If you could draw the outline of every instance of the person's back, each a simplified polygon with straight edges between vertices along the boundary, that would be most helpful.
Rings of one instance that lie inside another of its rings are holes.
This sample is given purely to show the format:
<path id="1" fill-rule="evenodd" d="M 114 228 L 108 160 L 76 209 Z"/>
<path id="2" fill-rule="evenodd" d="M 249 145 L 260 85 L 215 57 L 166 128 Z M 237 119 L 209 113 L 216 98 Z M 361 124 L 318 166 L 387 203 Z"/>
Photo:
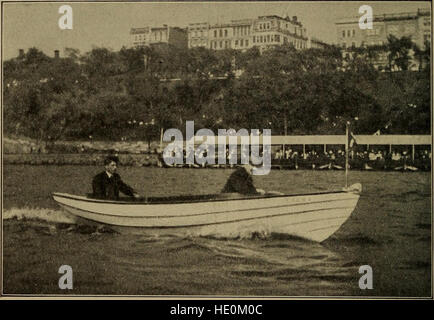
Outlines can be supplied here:
<path id="1" fill-rule="evenodd" d="M 222 191 L 222 193 L 238 193 L 246 195 L 254 195 L 259 193 L 253 184 L 253 180 L 250 174 L 245 167 L 239 167 L 231 174 Z"/>

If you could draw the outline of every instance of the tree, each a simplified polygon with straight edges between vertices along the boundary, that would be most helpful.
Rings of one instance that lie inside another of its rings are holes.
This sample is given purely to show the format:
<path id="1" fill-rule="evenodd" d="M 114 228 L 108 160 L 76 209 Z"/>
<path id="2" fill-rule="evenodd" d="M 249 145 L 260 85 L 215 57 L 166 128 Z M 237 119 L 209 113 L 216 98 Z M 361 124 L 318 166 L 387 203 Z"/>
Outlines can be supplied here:
<path id="1" fill-rule="evenodd" d="M 389 62 L 388 68 L 390 71 L 397 70 L 401 70 L 405 71 L 409 69 L 411 59 L 410 54 L 410 50 L 414 47 L 410 37 L 402 37 L 399 39 L 393 35 L 389 34 L 388 37 L 388 42 L 387 47 L 389 52 L 388 59 L 388 64 Z"/>

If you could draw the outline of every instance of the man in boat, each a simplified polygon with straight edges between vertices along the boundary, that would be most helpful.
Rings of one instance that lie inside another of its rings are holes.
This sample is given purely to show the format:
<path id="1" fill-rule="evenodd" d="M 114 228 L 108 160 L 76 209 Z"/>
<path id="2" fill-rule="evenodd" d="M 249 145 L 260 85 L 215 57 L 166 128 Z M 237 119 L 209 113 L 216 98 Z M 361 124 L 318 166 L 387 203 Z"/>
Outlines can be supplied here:
<path id="1" fill-rule="evenodd" d="M 230 176 L 223 189 L 221 193 L 239 193 L 245 195 L 261 195 L 265 194 L 265 191 L 261 189 L 257 189 L 253 184 L 252 173 L 253 168 L 251 164 L 244 164 L 236 169 Z"/>
<path id="2" fill-rule="evenodd" d="M 118 200 L 119 198 L 119 192 L 121 192 L 128 196 L 136 198 L 142 197 L 137 193 L 129 186 L 123 182 L 119 174 L 116 173 L 117 168 L 119 160 L 117 156 L 109 156 L 104 160 L 105 170 L 94 177 L 92 182 L 93 192 L 93 198 L 103 199 Z"/>

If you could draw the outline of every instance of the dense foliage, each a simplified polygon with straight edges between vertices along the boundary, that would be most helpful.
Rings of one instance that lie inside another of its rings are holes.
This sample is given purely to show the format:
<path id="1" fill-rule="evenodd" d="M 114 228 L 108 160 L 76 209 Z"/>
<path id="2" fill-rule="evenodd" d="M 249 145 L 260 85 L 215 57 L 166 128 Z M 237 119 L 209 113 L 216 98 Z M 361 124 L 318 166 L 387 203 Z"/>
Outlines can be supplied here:
<path id="1" fill-rule="evenodd" d="M 389 38 L 388 70 L 400 70 L 396 72 L 380 72 L 374 68 L 372 62 L 376 51 L 372 49 L 355 50 L 351 56 L 343 56 L 339 48 L 296 50 L 290 46 L 283 46 L 260 53 L 254 48 L 242 53 L 230 50 L 218 52 L 201 48 L 191 49 L 180 49 L 168 46 L 144 48 L 122 48 L 118 53 L 102 47 L 83 54 L 68 47 L 63 58 L 50 58 L 36 48 L 29 49 L 24 55 L 4 62 L 4 133 L 25 136 L 47 141 L 62 139 L 109 139 L 158 140 L 161 130 L 174 127 L 184 130 L 186 120 L 194 120 L 196 129 L 209 128 L 215 131 L 219 128 L 271 128 L 273 134 L 343 134 L 345 121 L 352 121 L 354 133 L 370 135 L 380 129 L 382 133 L 399 134 L 430 134 L 430 101 L 429 50 L 414 48 L 415 56 L 425 65 L 417 72 L 408 71 L 411 61 L 408 57 L 411 49 L 407 40 Z"/>

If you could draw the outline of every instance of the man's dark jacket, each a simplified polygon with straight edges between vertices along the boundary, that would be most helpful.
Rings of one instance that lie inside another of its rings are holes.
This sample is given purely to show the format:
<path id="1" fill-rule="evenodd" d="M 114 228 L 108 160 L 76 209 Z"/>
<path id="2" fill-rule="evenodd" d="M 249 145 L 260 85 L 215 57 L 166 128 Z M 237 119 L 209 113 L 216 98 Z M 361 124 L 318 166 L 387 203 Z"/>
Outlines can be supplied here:
<path id="1" fill-rule="evenodd" d="M 248 173 L 244 167 L 238 167 L 236 171 L 232 173 L 221 193 L 239 193 L 247 195 L 250 194 L 258 194 L 255 187 L 254 188 L 252 176 Z"/>
<path id="2" fill-rule="evenodd" d="M 105 199 L 118 200 L 119 198 L 119 191 L 129 196 L 133 196 L 134 190 L 129 186 L 122 181 L 120 176 L 115 172 L 110 179 L 105 171 L 98 174 L 94 177 L 92 182 L 93 192 L 93 198 Z"/>

